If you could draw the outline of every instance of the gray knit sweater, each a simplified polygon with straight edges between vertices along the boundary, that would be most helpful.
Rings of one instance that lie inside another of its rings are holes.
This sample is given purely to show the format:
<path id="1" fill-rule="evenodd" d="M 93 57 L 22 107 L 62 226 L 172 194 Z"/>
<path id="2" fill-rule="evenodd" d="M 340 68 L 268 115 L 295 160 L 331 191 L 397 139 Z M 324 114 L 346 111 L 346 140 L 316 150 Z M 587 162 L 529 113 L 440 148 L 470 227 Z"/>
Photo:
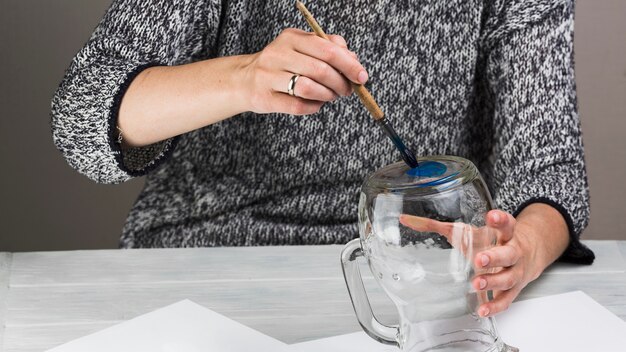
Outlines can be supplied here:
<path id="1" fill-rule="evenodd" d="M 146 183 L 123 228 L 121 247 L 153 247 L 345 243 L 358 235 L 356 223 L 359 187 L 367 173 L 400 159 L 355 96 L 325 105 L 319 113 L 301 118 L 283 114 L 258 115 L 246 113 L 152 146 L 122 152 L 115 140 L 115 126 L 120 101 L 132 79 L 149 65 L 178 65 L 211 58 L 258 52 L 287 27 L 308 28 L 291 0 L 116 0 L 83 49 L 76 55 L 52 102 L 52 125 L 54 142 L 72 167 L 99 183 L 118 183 L 145 174 Z M 328 33 L 343 35 L 370 73 L 368 86 L 401 135 L 418 155 L 446 154 L 467 157 L 479 167 L 499 208 L 516 214 L 533 201 L 551 204 L 565 216 L 573 240 L 562 260 L 591 263 L 594 255 L 577 241 L 589 218 L 588 190 L 574 80 L 573 45 L 573 0 L 308 0 L 308 6 Z"/>

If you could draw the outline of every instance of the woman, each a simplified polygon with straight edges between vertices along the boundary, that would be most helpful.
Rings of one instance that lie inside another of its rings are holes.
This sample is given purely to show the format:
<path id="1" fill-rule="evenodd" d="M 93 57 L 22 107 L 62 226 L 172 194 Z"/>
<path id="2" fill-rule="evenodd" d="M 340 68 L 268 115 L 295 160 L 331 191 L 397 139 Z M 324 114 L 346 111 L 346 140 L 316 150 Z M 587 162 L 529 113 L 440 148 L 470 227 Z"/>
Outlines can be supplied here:
<path id="1" fill-rule="evenodd" d="M 488 213 L 487 224 L 499 230 L 500 246 L 475 256 L 476 265 L 503 269 L 496 274 L 476 276 L 474 284 L 478 290 L 497 290 L 497 299 L 481 306 L 478 313 L 491 316 L 507 308 L 520 291 L 556 259 L 591 264 L 594 255 L 577 240 L 588 221 L 588 194 L 579 121 L 577 116 L 573 61 L 573 0 L 522 0 L 413 2 L 393 0 L 365 1 L 318 1 L 307 4 L 328 33 L 336 33 L 330 43 L 302 30 L 306 25 L 291 0 L 153 1 L 115 1 L 83 50 L 77 54 L 53 101 L 53 129 L 55 142 L 73 168 L 100 183 L 117 183 L 146 174 L 146 185 L 128 218 L 121 240 L 122 247 L 152 247 L 344 243 L 356 236 L 356 210 L 359 186 L 366 174 L 399 158 L 350 91 L 349 81 L 368 84 L 397 129 L 418 155 L 449 154 L 467 157 L 480 168 L 500 209 Z"/>

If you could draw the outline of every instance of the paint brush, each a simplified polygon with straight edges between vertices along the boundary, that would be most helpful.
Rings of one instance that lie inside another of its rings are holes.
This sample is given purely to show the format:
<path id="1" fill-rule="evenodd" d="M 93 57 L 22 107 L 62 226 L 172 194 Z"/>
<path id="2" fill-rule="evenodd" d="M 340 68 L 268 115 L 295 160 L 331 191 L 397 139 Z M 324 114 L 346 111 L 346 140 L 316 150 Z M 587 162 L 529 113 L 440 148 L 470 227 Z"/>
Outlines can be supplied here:
<path id="1" fill-rule="evenodd" d="M 362 85 L 351 82 L 353 88 L 362 103 L 370 113 L 378 125 L 380 125 L 386 135 L 390 138 L 394 145 L 399 151 L 404 161 L 410 168 L 414 168 L 418 167 L 417 159 L 411 150 L 407 148 L 403 141 L 395 131 L 369 91 Z M 329 40 L 328 36 L 325 33 L 313 16 L 302 2 L 298 0 L 296 2 L 296 6 L 317 36 Z"/>

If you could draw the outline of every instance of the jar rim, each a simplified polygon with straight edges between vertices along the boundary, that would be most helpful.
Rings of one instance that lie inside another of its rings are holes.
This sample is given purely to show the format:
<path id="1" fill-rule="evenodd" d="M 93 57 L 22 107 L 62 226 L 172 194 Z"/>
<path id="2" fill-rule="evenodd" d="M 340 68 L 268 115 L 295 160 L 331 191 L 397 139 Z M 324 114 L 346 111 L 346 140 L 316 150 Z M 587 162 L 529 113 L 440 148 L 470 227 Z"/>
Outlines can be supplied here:
<path id="1" fill-rule="evenodd" d="M 438 175 L 408 174 L 412 170 L 403 162 L 399 162 L 391 164 L 377 170 L 366 177 L 362 187 L 363 191 L 373 191 L 378 193 L 385 192 L 406 192 L 413 191 L 423 194 L 440 193 L 463 185 L 472 180 L 476 179 L 479 174 L 475 165 L 467 159 L 458 156 L 442 155 L 436 155 L 432 156 L 419 157 L 417 162 L 423 165 L 427 163 L 434 163 L 445 165 L 446 170 L 442 173 Z"/>

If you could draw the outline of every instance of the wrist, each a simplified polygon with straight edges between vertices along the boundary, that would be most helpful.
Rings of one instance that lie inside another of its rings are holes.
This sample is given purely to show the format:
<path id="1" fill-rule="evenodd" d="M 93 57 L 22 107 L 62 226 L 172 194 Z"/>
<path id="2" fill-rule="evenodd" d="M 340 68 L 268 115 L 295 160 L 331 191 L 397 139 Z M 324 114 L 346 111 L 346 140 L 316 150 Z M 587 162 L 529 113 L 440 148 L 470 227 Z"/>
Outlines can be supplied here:
<path id="1" fill-rule="evenodd" d="M 219 101 L 221 110 L 218 114 L 219 118 L 217 120 L 225 119 L 245 112 L 250 110 L 246 81 L 246 68 L 249 61 L 249 55 L 223 57 L 209 60 L 203 62 L 204 69 L 202 73 L 206 80 L 203 91 L 204 101 Z M 207 108 L 214 110 L 216 106 L 210 107 Z"/>
<path id="2" fill-rule="evenodd" d="M 251 93 L 251 78 L 249 73 L 251 64 L 253 61 L 254 54 L 246 55 L 233 56 L 231 64 L 229 67 L 229 79 L 231 83 L 230 96 L 230 100 L 237 111 L 241 113 L 254 110 L 250 102 Z"/>

